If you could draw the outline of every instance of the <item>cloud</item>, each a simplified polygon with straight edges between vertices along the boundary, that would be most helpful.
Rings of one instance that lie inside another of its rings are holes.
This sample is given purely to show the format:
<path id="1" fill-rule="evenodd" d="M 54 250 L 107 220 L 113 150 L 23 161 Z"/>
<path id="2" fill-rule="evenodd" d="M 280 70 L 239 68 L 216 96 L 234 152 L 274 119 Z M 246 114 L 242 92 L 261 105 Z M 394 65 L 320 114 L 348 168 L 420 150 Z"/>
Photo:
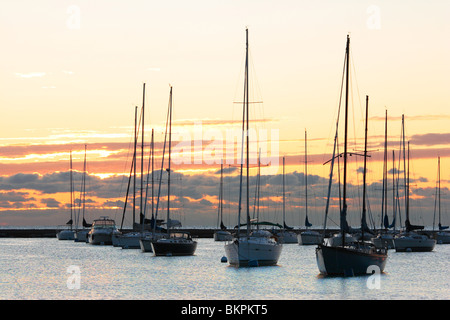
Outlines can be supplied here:
<path id="1" fill-rule="evenodd" d="M 40 202 L 44 204 L 49 208 L 56 208 L 60 207 L 60 202 L 52 198 L 45 198 L 40 200 Z"/>
<path id="2" fill-rule="evenodd" d="M 426 134 L 419 134 L 413 135 L 410 139 L 411 144 L 416 145 L 434 146 L 435 145 L 446 145 L 450 144 L 450 133 L 428 133 Z"/>

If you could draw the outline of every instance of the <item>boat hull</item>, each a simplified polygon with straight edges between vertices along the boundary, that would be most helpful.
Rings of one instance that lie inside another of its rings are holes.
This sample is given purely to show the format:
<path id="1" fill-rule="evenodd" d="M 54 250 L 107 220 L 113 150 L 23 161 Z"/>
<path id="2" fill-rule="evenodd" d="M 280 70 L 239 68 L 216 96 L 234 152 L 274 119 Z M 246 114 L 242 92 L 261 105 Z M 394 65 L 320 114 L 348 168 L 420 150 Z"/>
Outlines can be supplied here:
<path id="1" fill-rule="evenodd" d="M 335 247 L 342 246 L 342 236 L 341 234 L 337 234 L 332 237 L 328 238 L 328 242 L 329 246 Z M 349 234 L 345 234 L 345 243 L 346 245 L 351 244 L 356 242 L 356 238 Z"/>
<path id="2" fill-rule="evenodd" d="M 95 245 L 112 245 L 112 233 L 100 233 L 96 232 L 98 233 L 90 233 L 89 236 L 89 243 Z"/>
<path id="3" fill-rule="evenodd" d="M 79 230 L 75 232 L 75 237 L 74 241 L 77 242 L 82 242 L 86 243 L 90 241 L 89 240 L 88 236 L 89 230 Z"/>
<path id="4" fill-rule="evenodd" d="M 400 237 L 402 238 L 395 238 L 394 241 L 394 247 L 396 252 L 428 252 L 433 251 L 436 243 L 436 240 L 427 238 L 419 239 L 411 239 L 407 237 L 405 238 Z"/>
<path id="5" fill-rule="evenodd" d="M 231 233 L 227 231 L 221 230 L 214 232 L 214 241 L 231 241 L 233 237 Z"/>
<path id="6" fill-rule="evenodd" d="M 382 236 L 375 237 L 371 239 L 372 242 L 376 248 L 381 249 L 383 248 L 392 249 L 394 248 L 394 244 L 393 237 L 391 236 L 386 236 L 380 235 Z"/>
<path id="7" fill-rule="evenodd" d="M 278 237 L 279 235 L 279 242 L 284 243 L 282 244 L 298 243 L 297 236 L 297 235 L 295 232 L 285 231 L 277 234 Z"/>
<path id="8" fill-rule="evenodd" d="M 383 273 L 387 260 L 387 254 L 367 253 L 345 247 L 332 247 L 323 245 L 319 245 L 316 249 L 316 258 L 319 270 L 321 274 L 326 275 L 348 276 L 370 274 L 372 273 L 369 268 L 374 266 L 378 267 L 379 271 Z"/>
<path id="9" fill-rule="evenodd" d="M 75 238 L 75 232 L 71 230 L 63 230 L 59 232 L 58 231 L 57 236 L 58 240 L 74 240 Z"/>
<path id="10" fill-rule="evenodd" d="M 307 231 L 303 232 L 297 236 L 297 240 L 299 245 L 317 245 L 322 243 L 322 236 L 320 233 L 316 232 L 305 232 Z"/>
<path id="11" fill-rule="evenodd" d="M 184 241 L 180 242 L 174 241 L 164 241 L 168 239 L 162 239 L 151 242 L 152 250 L 155 256 L 187 256 L 194 255 L 197 245 L 197 241 Z"/>
<path id="12" fill-rule="evenodd" d="M 225 252 L 230 265 L 239 267 L 254 266 L 271 266 L 277 264 L 282 250 L 282 245 L 275 242 L 266 241 L 262 239 L 260 241 L 256 240 L 250 240 L 243 238 L 239 238 L 241 239 L 225 244 Z"/>
<path id="13" fill-rule="evenodd" d="M 436 238 L 437 244 L 450 244 L 450 233 L 446 232 L 440 232 L 436 234 Z"/>

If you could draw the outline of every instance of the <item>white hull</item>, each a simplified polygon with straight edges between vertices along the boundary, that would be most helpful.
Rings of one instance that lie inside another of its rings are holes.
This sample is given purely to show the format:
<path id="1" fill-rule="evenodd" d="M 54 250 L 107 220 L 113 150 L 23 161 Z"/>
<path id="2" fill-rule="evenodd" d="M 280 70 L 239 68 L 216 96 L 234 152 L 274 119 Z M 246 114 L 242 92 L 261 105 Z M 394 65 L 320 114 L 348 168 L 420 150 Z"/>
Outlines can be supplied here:
<path id="1" fill-rule="evenodd" d="M 322 236 L 319 232 L 313 231 L 305 231 L 303 232 L 297 236 L 297 240 L 299 245 L 312 245 L 321 244 L 322 242 Z"/>
<path id="2" fill-rule="evenodd" d="M 230 232 L 223 230 L 219 230 L 214 233 L 214 241 L 231 241 L 233 238 L 232 234 Z"/>
<path id="3" fill-rule="evenodd" d="M 394 238 L 394 247 L 397 252 L 428 252 L 433 250 L 436 244 L 436 240 L 428 238 L 426 236 L 413 233 L 407 233 Z"/>
<path id="4" fill-rule="evenodd" d="M 113 246 L 115 243 L 115 246 L 120 247 L 123 249 L 137 249 L 141 248 L 140 241 L 141 239 L 152 235 L 151 234 L 150 232 L 146 232 L 143 234 L 139 232 L 132 232 L 130 233 L 115 235 L 113 237 Z"/>
<path id="5" fill-rule="evenodd" d="M 437 244 L 450 244 L 450 233 L 448 232 L 439 232 L 436 234 L 436 238 Z"/>
<path id="6" fill-rule="evenodd" d="M 74 240 L 74 231 L 70 230 L 63 230 L 59 232 L 58 231 L 57 236 L 58 240 Z"/>
<path id="7" fill-rule="evenodd" d="M 249 236 L 251 237 L 242 237 L 231 242 L 225 245 L 225 251 L 229 264 L 233 266 L 259 266 L 276 265 L 282 252 L 282 244 L 275 242 L 272 238 L 256 237 Z"/>
<path id="8" fill-rule="evenodd" d="M 329 246 L 333 247 L 342 246 L 342 235 L 339 233 L 330 238 L 328 238 L 328 242 Z M 345 234 L 345 244 L 347 245 L 355 243 L 357 241 L 356 238 L 348 234 Z"/>

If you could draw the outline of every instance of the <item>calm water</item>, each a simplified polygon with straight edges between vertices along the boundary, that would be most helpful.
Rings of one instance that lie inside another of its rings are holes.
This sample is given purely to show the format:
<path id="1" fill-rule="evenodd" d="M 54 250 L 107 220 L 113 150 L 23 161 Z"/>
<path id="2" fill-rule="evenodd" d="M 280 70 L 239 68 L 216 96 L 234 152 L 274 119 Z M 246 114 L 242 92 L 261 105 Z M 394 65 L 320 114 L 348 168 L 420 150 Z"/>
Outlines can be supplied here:
<path id="1" fill-rule="evenodd" d="M 348 278 L 325 278 L 320 276 L 315 259 L 315 246 L 284 245 L 278 267 L 235 268 L 219 261 L 224 254 L 224 243 L 216 242 L 211 239 L 198 239 L 197 255 L 189 257 L 155 257 L 150 253 L 143 253 L 139 250 L 127 250 L 110 246 L 99 246 L 47 238 L 28 239 L 18 238 L 0 238 L 0 299 L 35 299 L 54 300 L 89 299 L 214 300 L 218 299 L 233 300 L 290 300 L 313 299 L 325 300 L 348 299 L 422 299 L 445 300 L 450 299 L 450 277 L 448 273 L 450 258 L 450 245 L 437 245 L 432 253 L 398 253 L 390 251 L 385 273 L 381 274 L 378 289 L 375 281 L 368 284 L 369 276 Z M 80 281 L 69 281 L 76 278 Z"/>

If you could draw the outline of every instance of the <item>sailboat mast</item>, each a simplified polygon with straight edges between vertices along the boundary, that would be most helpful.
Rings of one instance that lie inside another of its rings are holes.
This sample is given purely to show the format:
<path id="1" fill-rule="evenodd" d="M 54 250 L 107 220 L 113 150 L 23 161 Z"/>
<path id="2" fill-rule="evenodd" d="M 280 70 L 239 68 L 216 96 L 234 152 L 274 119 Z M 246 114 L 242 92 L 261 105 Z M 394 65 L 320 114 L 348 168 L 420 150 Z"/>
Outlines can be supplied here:
<path id="1" fill-rule="evenodd" d="M 170 96 L 169 117 L 169 147 L 168 168 L 168 192 L 167 213 L 167 233 L 169 233 L 170 227 L 170 185 L 171 165 L 171 139 L 172 119 L 172 87 L 170 87 Z"/>
<path id="2" fill-rule="evenodd" d="M 345 108 L 345 125 L 344 148 L 344 156 L 343 191 L 343 206 L 341 214 L 341 221 L 340 221 L 342 237 L 342 246 L 346 245 L 345 244 L 345 232 L 347 227 L 346 218 L 347 211 L 346 194 L 347 170 L 347 156 L 348 124 L 348 102 L 349 80 L 349 72 L 350 60 L 349 56 L 350 46 L 350 38 L 347 34 L 346 57 L 346 85 Z"/>
<path id="3" fill-rule="evenodd" d="M 362 240 L 364 240 L 364 230 L 366 226 L 366 175 L 367 153 L 367 146 L 368 124 L 368 102 L 369 98 L 366 94 L 366 113 L 365 134 L 364 155 L 364 159 L 363 180 L 363 206 L 362 213 L 361 226 Z"/>
<path id="4" fill-rule="evenodd" d="M 70 150 L 70 179 L 69 177 L 70 183 L 70 222 L 70 228 L 72 231 L 73 223 L 73 179 L 72 160 L 72 150 Z"/>
<path id="5" fill-rule="evenodd" d="M 152 127 L 151 142 L 151 168 L 152 172 L 151 179 L 152 189 L 152 193 L 151 197 L 152 201 L 151 206 L 152 204 L 152 218 L 154 218 L 154 130 Z M 154 222 L 156 226 L 156 221 L 154 221 Z"/>
<path id="6" fill-rule="evenodd" d="M 218 216 L 218 224 L 219 228 L 222 228 L 222 216 L 223 206 L 222 202 L 223 194 L 223 161 L 221 161 L 220 178 L 220 182 L 219 197 Z M 219 223 L 220 221 L 220 225 Z"/>
<path id="7" fill-rule="evenodd" d="M 382 212 L 381 219 L 381 229 L 383 228 L 384 222 L 386 218 L 387 212 L 387 109 L 385 112 L 385 133 L 384 152 L 383 173 L 383 181 L 382 200 L 382 204 L 381 208 Z M 387 228 L 386 225 L 385 228 Z"/>
<path id="8" fill-rule="evenodd" d="M 85 213 L 85 209 L 86 191 L 86 173 L 87 169 L 86 162 L 86 151 L 87 147 L 85 144 L 85 150 L 84 165 L 83 182 L 83 193 L 82 197 L 83 205 L 83 222 L 84 220 Z"/>
<path id="9" fill-rule="evenodd" d="M 308 190 L 307 183 L 307 132 L 305 128 L 305 215 L 307 218 L 308 214 L 308 203 L 307 198 L 308 200 L 307 188 Z"/>
<path id="10" fill-rule="evenodd" d="M 141 186 L 140 191 L 141 189 L 140 196 L 140 217 L 144 215 L 143 210 L 143 195 L 144 183 L 143 179 L 144 175 L 143 173 L 144 163 L 144 120 L 145 100 L 145 83 L 143 83 L 143 91 L 142 112 L 142 120 L 141 118 L 142 131 L 141 136 L 142 134 L 141 141 Z M 144 220 L 141 222 L 144 223 Z"/>
<path id="11" fill-rule="evenodd" d="M 406 219 L 405 223 L 406 225 L 408 221 L 409 223 L 409 218 L 408 205 L 407 194 L 408 190 L 407 189 L 406 170 L 406 154 L 405 141 L 404 122 L 404 115 L 402 115 L 402 133 L 403 153 L 403 165 L 404 170 L 403 175 L 404 184 L 405 192 L 405 205 Z"/>
<path id="12" fill-rule="evenodd" d="M 397 209 L 396 189 L 397 191 L 395 180 L 395 152 L 396 151 L 392 150 L 392 176 L 393 192 L 392 196 L 393 202 L 393 223 L 392 221 L 394 231 L 396 230 L 395 226 L 395 222 Z"/>
<path id="13" fill-rule="evenodd" d="M 134 230 L 135 217 L 136 199 L 136 154 L 137 146 L 137 112 L 138 108 L 136 105 L 135 110 L 135 126 L 134 143 L 134 147 L 133 166 L 133 210 L 132 229 Z"/>
<path id="14" fill-rule="evenodd" d="M 244 101 L 246 109 L 246 175 L 247 181 L 246 179 L 247 188 L 246 192 L 247 200 L 247 235 L 251 234 L 250 233 L 250 214 L 249 191 L 249 90 L 249 86 L 248 63 L 248 28 L 246 28 L 246 50 L 245 73 L 245 88 L 244 92 L 245 94 Z"/>
<path id="15" fill-rule="evenodd" d="M 441 204 L 440 181 L 440 157 L 438 157 L 438 204 L 439 222 L 439 230 L 441 227 Z"/>
<path id="16" fill-rule="evenodd" d="M 409 187 L 410 183 L 410 143 L 408 140 L 408 153 L 407 172 L 407 189 L 406 193 L 407 205 L 406 209 L 407 219 L 409 222 L 409 195 L 410 191 Z"/>

